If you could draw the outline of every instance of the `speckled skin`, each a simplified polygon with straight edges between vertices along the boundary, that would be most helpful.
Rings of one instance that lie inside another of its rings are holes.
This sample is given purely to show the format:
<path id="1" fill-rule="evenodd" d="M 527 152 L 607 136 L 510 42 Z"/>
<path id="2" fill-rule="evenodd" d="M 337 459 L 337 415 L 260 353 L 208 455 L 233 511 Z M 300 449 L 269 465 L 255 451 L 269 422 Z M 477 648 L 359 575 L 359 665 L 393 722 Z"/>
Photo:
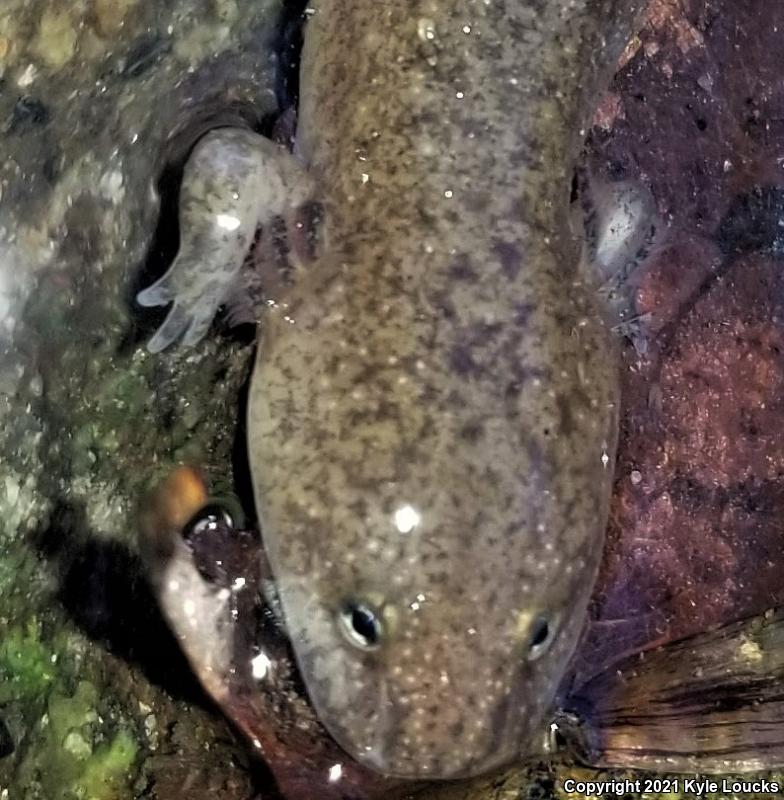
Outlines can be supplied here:
<path id="1" fill-rule="evenodd" d="M 542 720 L 575 645 L 601 550 L 614 453 L 617 395 L 614 350 L 598 312 L 590 280 L 578 270 L 578 246 L 567 234 L 570 177 L 597 67 L 618 50 L 598 47 L 598 34 L 611 29 L 623 40 L 633 17 L 628 3 L 444 3 L 411 0 L 403 4 L 319 2 L 306 30 L 298 142 L 326 205 L 326 252 L 289 298 L 286 310 L 266 318 L 249 403 L 249 443 L 258 510 L 287 622 L 306 683 L 322 720 L 350 754 L 391 774 L 457 778 L 513 759 Z M 337 621 L 342 602 L 359 598 L 388 620 L 380 648 L 365 653 L 347 642 Z M 540 616 L 549 620 L 552 640 L 540 649 L 531 646 L 532 627 Z M 400 532 L 395 513 L 410 506 L 421 518 L 409 532 Z"/>
<path id="2" fill-rule="evenodd" d="M 179 201 L 179 218 L 182 242 L 177 257 L 169 269 L 160 279 L 137 295 L 137 302 L 144 306 L 172 305 L 165 321 L 147 344 L 151 353 L 162 350 L 180 338 L 185 346 L 198 342 L 206 333 L 216 312 L 231 291 L 237 288 L 235 280 L 258 226 L 266 223 L 290 207 L 303 203 L 312 191 L 311 181 L 291 156 L 280 146 L 250 130 L 238 128 L 218 128 L 208 133 L 197 142 L 185 165 Z"/>
<path id="3" fill-rule="evenodd" d="M 386 773 L 406 777 L 456 778 L 485 771 L 514 758 L 541 724 L 575 646 L 601 553 L 613 464 L 617 418 L 616 358 L 595 290 L 569 226 L 569 191 L 577 148 L 602 70 L 612 63 L 630 30 L 636 4 L 628 1 L 511 2 L 410 0 L 396 4 L 323 0 L 314 4 L 305 35 L 297 145 L 324 206 L 323 253 L 265 316 L 249 400 L 248 443 L 259 518 L 288 629 L 310 697 L 324 724 L 351 756 Z M 346 636 L 343 611 L 354 602 L 373 611 L 381 624 L 379 645 L 363 649 Z"/>

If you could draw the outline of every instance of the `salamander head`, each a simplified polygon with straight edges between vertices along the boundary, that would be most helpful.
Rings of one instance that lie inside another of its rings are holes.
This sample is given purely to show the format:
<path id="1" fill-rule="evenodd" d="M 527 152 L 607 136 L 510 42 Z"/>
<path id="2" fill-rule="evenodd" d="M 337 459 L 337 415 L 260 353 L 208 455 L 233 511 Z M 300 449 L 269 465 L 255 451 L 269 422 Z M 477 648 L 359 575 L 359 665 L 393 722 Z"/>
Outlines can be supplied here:
<path id="1" fill-rule="evenodd" d="M 340 559 L 307 557 L 308 572 L 297 575 L 277 570 L 277 586 L 300 671 L 319 718 L 342 747 L 358 761 L 388 775 L 409 778 L 461 778 L 485 772 L 513 760 L 539 730 L 569 657 L 584 613 L 584 592 L 572 588 L 572 580 L 581 570 L 577 559 L 565 574 L 557 558 L 530 564 L 518 580 L 497 567 L 505 558 L 503 545 L 467 535 L 459 551 L 447 553 L 437 542 L 449 541 L 416 505 L 403 503 L 390 515 L 389 526 L 397 529 L 397 545 L 389 540 L 368 557 L 350 550 Z M 471 526 L 457 507 L 442 524 Z"/>

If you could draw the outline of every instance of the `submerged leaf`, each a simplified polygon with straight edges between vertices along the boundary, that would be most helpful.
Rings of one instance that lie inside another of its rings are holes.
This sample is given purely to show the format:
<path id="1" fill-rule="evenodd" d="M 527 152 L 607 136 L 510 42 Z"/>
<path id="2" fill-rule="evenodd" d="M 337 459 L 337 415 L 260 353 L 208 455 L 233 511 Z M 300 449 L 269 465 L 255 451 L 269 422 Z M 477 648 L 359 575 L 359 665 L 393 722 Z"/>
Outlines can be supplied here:
<path id="1" fill-rule="evenodd" d="M 569 698 L 559 725 L 560 733 L 579 760 L 601 767 L 650 769 L 674 772 L 735 773 L 760 771 L 784 766 L 784 617 L 784 608 L 711 630 L 626 659 L 594 677 L 575 690 Z"/>

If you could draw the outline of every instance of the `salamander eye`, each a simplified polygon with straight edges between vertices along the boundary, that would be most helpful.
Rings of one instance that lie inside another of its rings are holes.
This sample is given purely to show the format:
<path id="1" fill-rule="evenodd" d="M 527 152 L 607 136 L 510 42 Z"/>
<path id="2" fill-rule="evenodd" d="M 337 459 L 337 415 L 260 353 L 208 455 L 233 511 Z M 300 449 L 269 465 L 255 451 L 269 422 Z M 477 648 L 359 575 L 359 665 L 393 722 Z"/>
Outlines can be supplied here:
<path id="1" fill-rule="evenodd" d="M 242 573 L 242 567 L 227 560 L 227 554 L 238 551 L 238 539 L 242 539 L 248 533 L 236 529 L 236 513 L 224 500 L 210 502 L 200 509 L 183 528 L 182 535 L 192 554 L 194 564 L 203 579 L 215 586 L 228 586 L 238 574 Z"/>
<path id="2" fill-rule="evenodd" d="M 233 515 L 227 507 L 218 502 L 210 502 L 209 504 L 201 508 L 185 527 L 183 531 L 183 536 L 187 540 L 195 536 L 202 536 L 216 530 L 221 526 L 228 528 L 235 527 Z"/>
<path id="3" fill-rule="evenodd" d="M 339 613 L 339 625 L 344 635 L 352 645 L 363 650 L 370 651 L 377 649 L 380 645 L 384 631 L 383 623 L 380 615 L 372 605 L 362 600 L 349 600 L 344 603 Z"/>
<path id="4" fill-rule="evenodd" d="M 527 659 L 531 661 L 535 660 L 545 653 L 554 639 L 556 627 L 554 620 L 549 619 L 546 614 L 540 614 L 534 618 L 530 628 L 527 646 Z"/>

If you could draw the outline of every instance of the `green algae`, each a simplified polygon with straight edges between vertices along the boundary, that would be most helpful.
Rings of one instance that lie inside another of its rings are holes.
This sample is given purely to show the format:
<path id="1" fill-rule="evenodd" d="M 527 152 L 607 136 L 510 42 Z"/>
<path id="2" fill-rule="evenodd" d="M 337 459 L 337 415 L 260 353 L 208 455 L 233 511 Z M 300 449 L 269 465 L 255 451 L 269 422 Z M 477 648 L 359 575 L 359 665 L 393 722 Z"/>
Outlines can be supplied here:
<path id="1" fill-rule="evenodd" d="M 120 728 L 104 742 L 100 743 L 105 734 L 102 721 L 97 711 L 98 691 L 94 685 L 86 681 L 81 681 L 72 695 L 68 696 L 52 691 L 48 704 L 49 727 L 44 736 L 49 757 L 46 771 L 41 773 L 41 783 L 52 798 L 68 800 L 72 797 L 82 800 L 110 800 L 121 789 L 127 790 L 132 768 L 138 753 L 138 745 L 128 728 Z"/>
<path id="2" fill-rule="evenodd" d="M 129 730 L 119 730 L 107 745 L 98 748 L 91 759 L 86 762 L 84 770 L 75 789 L 75 795 L 92 800 L 109 800 L 117 790 L 127 786 L 130 771 L 136 760 L 138 749 L 137 743 Z"/>
<path id="3" fill-rule="evenodd" d="M 6 633 L 0 643 L 0 704 L 6 704 L 13 701 L 31 701 L 44 696 L 55 677 L 53 654 L 41 640 L 40 623 L 34 618 L 23 625 L 14 625 Z"/>
<path id="4" fill-rule="evenodd" d="M 36 615 L 30 615 L 26 620 L 9 624 L 0 638 L 0 707 L 4 716 L 14 721 L 17 743 L 15 768 L 10 776 L 0 773 L 0 786 L 8 786 L 13 797 L 22 800 L 112 800 L 127 796 L 139 753 L 139 744 L 126 715 L 101 698 L 98 686 L 90 680 L 77 680 L 75 675 L 97 674 L 82 639 L 55 625 L 49 633 Z"/>
<path id="5" fill-rule="evenodd" d="M 49 800 L 111 800 L 128 795 L 139 751 L 138 742 L 128 726 L 116 723 L 99 712 L 100 701 L 97 686 L 87 681 L 79 681 L 73 693 L 67 693 L 60 687 L 53 688 L 48 697 L 46 712 L 39 725 L 40 736 L 28 751 L 18 770 L 18 784 L 34 798 L 37 793 Z"/>

